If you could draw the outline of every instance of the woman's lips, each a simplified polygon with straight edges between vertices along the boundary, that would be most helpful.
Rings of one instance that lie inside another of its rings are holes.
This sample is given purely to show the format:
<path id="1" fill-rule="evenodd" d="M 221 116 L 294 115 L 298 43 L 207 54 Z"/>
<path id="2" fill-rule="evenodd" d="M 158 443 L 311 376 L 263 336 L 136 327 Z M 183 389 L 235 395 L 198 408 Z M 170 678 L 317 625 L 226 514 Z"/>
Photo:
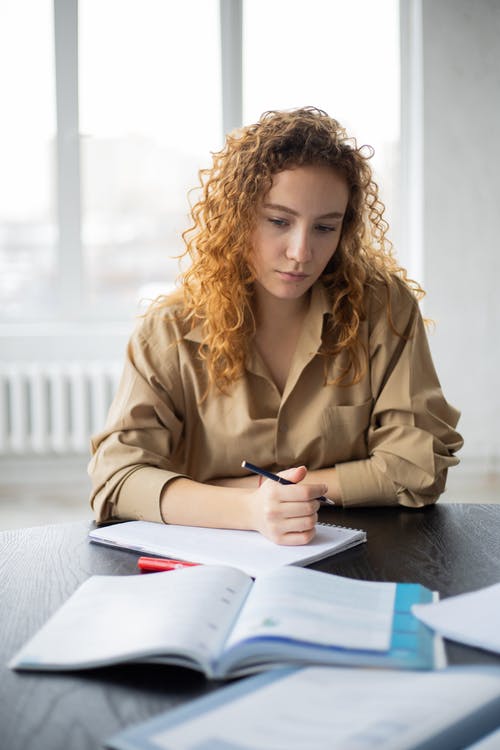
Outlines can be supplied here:
<path id="1" fill-rule="evenodd" d="M 282 271 L 278 270 L 277 272 L 280 277 L 281 278 L 286 281 L 299 282 L 308 278 L 308 274 L 295 272 Z"/>

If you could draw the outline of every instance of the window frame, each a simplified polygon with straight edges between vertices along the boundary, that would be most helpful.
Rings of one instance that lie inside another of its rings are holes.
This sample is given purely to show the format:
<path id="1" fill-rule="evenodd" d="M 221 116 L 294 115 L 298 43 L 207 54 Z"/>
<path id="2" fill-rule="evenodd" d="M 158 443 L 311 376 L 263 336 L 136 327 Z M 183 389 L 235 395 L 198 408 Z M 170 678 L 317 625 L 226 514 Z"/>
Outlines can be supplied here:
<path id="1" fill-rule="evenodd" d="M 83 271 L 81 228 L 81 182 L 79 132 L 78 34 L 78 0 L 54 0 L 54 38 L 56 93 L 56 121 L 57 125 L 56 150 L 56 200 L 59 235 L 57 250 L 57 271 L 60 315 L 65 319 L 70 319 L 75 308 L 81 311 L 83 303 L 83 289 L 82 285 Z"/>

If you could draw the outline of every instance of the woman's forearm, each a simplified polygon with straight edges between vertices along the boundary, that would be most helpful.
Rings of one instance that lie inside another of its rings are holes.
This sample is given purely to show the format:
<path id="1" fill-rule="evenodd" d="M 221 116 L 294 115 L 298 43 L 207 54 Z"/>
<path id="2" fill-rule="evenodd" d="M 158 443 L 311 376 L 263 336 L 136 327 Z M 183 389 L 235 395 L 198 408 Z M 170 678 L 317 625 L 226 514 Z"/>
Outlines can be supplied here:
<path id="1" fill-rule="evenodd" d="M 160 501 L 161 512 L 164 521 L 168 523 L 219 528 L 252 529 L 252 492 L 250 488 L 237 488 L 233 486 L 226 486 L 200 483 L 186 478 L 181 477 L 168 483 L 163 490 Z"/>
<path id="2" fill-rule="evenodd" d="M 221 486 L 199 483 L 183 477 L 172 480 L 163 489 L 160 500 L 162 518 L 166 523 L 217 528 L 256 530 L 272 541 L 280 544 L 305 545 L 314 537 L 319 505 L 318 497 L 326 493 L 327 487 L 324 483 L 302 482 L 308 472 L 304 466 L 282 472 L 282 476 L 291 482 L 285 485 L 268 479 L 255 488 Z"/>
<path id="3" fill-rule="evenodd" d="M 241 477 L 223 477 L 208 481 L 208 484 L 215 486 L 222 487 L 252 489 L 257 489 L 262 482 L 262 478 L 254 474 Z"/>

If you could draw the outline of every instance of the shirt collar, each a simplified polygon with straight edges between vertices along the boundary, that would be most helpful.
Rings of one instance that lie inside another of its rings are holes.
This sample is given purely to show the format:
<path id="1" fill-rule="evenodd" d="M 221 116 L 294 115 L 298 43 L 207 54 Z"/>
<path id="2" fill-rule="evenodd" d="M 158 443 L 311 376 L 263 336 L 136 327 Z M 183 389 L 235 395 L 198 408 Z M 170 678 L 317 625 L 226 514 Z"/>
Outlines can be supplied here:
<path id="1" fill-rule="evenodd" d="M 294 357 L 291 370 L 283 397 L 284 400 L 294 386 L 304 369 L 317 353 L 322 343 L 322 339 L 324 316 L 331 311 L 331 304 L 328 298 L 328 294 L 322 282 L 318 281 L 312 286 L 309 307 L 304 322 Z M 249 371 L 269 379 L 269 374 L 263 362 L 255 348 L 252 348 L 248 354 L 246 365 Z"/>
<path id="2" fill-rule="evenodd" d="M 202 343 L 202 323 L 200 323 L 195 326 L 182 337 L 186 340 L 192 341 L 200 344 Z"/>
<path id="3" fill-rule="evenodd" d="M 311 292 L 310 306 L 304 321 L 303 330 L 299 342 L 298 349 L 301 355 L 306 353 L 306 349 L 311 349 L 313 353 L 316 353 L 322 342 L 323 326 L 324 316 L 331 313 L 332 305 L 327 291 L 324 285 L 321 281 L 317 281 L 313 286 Z"/>
<path id="4" fill-rule="evenodd" d="M 328 299 L 328 294 L 322 282 L 318 281 L 311 290 L 310 306 L 305 319 L 285 388 L 282 398 L 284 402 L 293 390 L 307 365 L 313 360 L 320 348 L 322 343 L 324 318 L 331 310 L 331 304 Z"/>

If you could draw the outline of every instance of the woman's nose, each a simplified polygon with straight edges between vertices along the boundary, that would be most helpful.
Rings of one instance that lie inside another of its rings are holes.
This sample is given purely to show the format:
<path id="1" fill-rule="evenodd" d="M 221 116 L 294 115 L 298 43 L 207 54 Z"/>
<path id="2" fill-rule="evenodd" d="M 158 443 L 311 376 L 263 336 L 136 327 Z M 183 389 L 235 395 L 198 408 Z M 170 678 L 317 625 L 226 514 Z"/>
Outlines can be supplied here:
<path id="1" fill-rule="evenodd" d="M 301 230 L 297 229 L 290 237 L 287 252 L 287 257 L 299 263 L 305 263 L 311 260 L 312 256 L 311 239 L 309 233 L 305 230 Z"/>

